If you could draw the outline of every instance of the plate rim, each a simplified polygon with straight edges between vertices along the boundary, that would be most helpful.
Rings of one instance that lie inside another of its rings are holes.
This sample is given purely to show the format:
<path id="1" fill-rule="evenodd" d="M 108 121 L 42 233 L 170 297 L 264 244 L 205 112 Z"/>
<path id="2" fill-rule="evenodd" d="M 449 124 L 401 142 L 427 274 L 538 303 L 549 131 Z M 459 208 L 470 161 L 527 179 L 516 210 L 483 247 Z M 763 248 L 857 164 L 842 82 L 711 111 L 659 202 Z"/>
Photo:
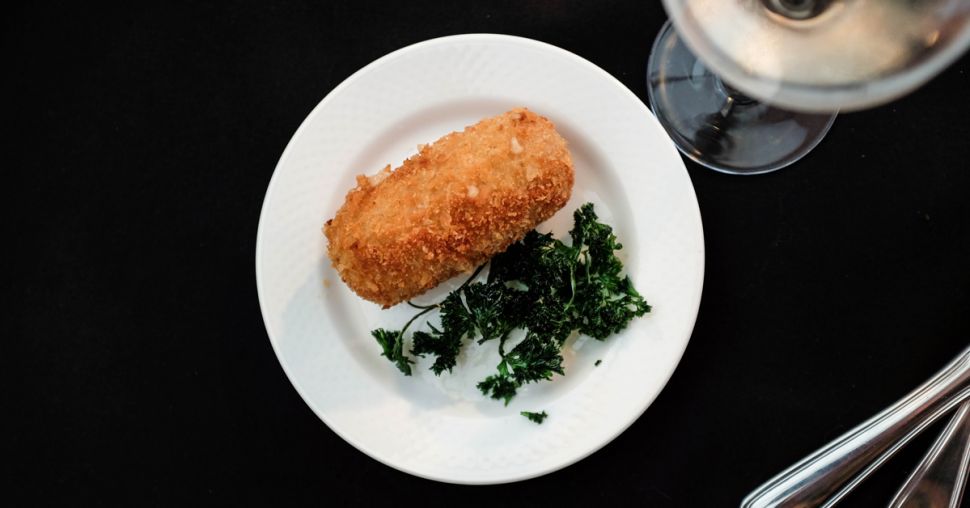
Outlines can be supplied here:
<path id="1" fill-rule="evenodd" d="M 275 166 L 264 195 L 257 227 L 255 254 L 255 272 L 257 297 L 266 334 L 278 362 L 290 384 L 313 413 L 333 432 L 347 443 L 377 462 L 394 469 L 417 477 L 445 483 L 465 485 L 488 485 L 513 483 L 540 477 L 573 465 L 605 447 L 638 421 L 665 388 L 682 360 L 695 328 L 703 293 L 706 268 L 706 248 L 702 217 L 694 186 L 680 153 L 660 123 L 646 105 L 625 85 L 609 72 L 590 61 L 570 51 L 552 44 L 522 36 L 494 33 L 477 32 L 436 37 L 404 46 L 375 59 L 351 74 L 333 88 L 311 109 L 291 136 Z M 696 305 L 685 311 L 690 318 L 686 339 L 677 352 L 676 360 L 657 391 L 630 420 L 617 427 L 616 431 L 591 448 L 568 459 L 526 474 L 499 480 L 481 480 L 444 477 L 415 470 L 404 465 L 389 462 L 365 444 L 351 438 L 328 420 L 324 413 L 306 395 L 301 385 L 297 383 L 281 353 L 271 330 L 264 300 L 262 265 L 266 213 L 283 165 L 287 162 L 297 140 L 331 100 L 343 90 L 351 86 L 366 72 L 404 54 L 452 41 L 507 42 L 527 45 L 546 51 L 552 51 L 603 77 L 621 93 L 631 98 L 638 108 L 666 138 L 667 150 L 673 152 L 688 181 L 687 191 L 694 205 L 687 208 L 695 216 L 699 231 L 698 271 Z"/>

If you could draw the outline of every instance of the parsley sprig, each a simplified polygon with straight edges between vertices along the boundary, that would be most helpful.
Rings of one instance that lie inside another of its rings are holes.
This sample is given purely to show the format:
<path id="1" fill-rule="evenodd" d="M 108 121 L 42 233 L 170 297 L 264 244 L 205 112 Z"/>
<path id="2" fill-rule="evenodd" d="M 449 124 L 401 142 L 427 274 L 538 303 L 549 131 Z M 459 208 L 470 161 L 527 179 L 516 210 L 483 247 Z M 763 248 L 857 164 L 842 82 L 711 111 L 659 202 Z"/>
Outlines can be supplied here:
<path id="1" fill-rule="evenodd" d="M 562 347 L 574 330 L 601 341 L 626 327 L 631 320 L 650 311 L 650 307 L 633 286 L 628 276 L 621 275 L 623 265 L 614 252 L 622 248 L 611 227 L 598 221 L 592 204 L 587 203 L 574 212 L 574 227 L 570 232 L 571 246 L 535 230 L 491 260 L 489 274 L 485 281 L 474 282 L 484 265 L 440 303 L 426 306 L 411 305 L 421 310 L 399 331 L 378 329 L 371 332 L 382 348 L 382 353 L 406 375 L 410 375 L 413 362 L 404 351 L 405 332 L 417 318 L 433 310 L 439 310 L 440 326 L 428 323 L 428 331 L 414 331 L 410 354 L 418 356 L 435 356 L 431 369 L 436 375 L 452 370 L 466 340 L 497 341 L 501 360 L 494 373 L 476 385 L 483 394 L 508 404 L 524 384 L 552 379 L 553 374 L 564 375 Z M 507 352 L 506 345 L 512 331 L 525 329 L 525 338 Z"/>
<path id="2" fill-rule="evenodd" d="M 542 424 L 544 420 L 548 417 L 548 414 L 544 411 L 539 412 L 521 411 L 520 414 L 536 424 Z"/>

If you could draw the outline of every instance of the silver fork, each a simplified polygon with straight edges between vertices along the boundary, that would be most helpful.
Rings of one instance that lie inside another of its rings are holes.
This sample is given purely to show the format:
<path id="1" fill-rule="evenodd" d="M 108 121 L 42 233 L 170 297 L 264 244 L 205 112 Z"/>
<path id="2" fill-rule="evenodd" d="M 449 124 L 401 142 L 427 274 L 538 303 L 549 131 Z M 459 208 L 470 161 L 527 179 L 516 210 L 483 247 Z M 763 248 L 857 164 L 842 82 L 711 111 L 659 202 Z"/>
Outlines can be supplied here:
<path id="1" fill-rule="evenodd" d="M 915 508 L 932 507 L 959 508 L 970 470 L 970 400 L 961 405 L 939 437 L 890 503 L 889 508 Z"/>
<path id="2" fill-rule="evenodd" d="M 787 469 L 755 490 L 742 501 L 741 508 L 807 507 L 831 507 L 914 437 L 940 417 L 970 397 L 970 346 L 950 363 L 917 389 L 876 415 Z"/>

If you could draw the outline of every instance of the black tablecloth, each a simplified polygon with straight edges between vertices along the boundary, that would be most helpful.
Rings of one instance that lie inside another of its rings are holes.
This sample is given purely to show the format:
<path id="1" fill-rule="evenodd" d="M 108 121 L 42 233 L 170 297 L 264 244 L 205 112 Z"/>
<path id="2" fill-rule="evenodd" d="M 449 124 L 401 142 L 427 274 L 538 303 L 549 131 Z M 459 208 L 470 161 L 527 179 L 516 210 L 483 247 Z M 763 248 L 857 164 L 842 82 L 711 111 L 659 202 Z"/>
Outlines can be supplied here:
<path id="1" fill-rule="evenodd" d="M 703 213 L 707 257 L 704 295 L 693 337 L 673 378 L 643 416 L 622 435 L 586 460 L 544 477 L 509 485 L 475 488 L 437 483 L 409 476 L 370 459 L 334 434 L 305 406 L 277 363 L 261 320 L 253 272 L 256 228 L 264 192 L 278 158 L 296 127 L 323 96 L 358 68 L 393 50 L 431 37 L 470 32 L 499 32 L 530 37 L 565 48 L 601 66 L 645 100 L 645 65 L 654 36 L 666 18 L 659 2 L 534 0 L 515 2 L 462 2 L 162 3 L 111 9 L 80 3 L 21 7 L 2 21 L 7 154 L 13 154 L 8 243 L 18 259 L 12 264 L 14 334 L 4 341 L 5 392 L 4 485 L 35 503 L 50 500 L 79 505 L 290 504 L 528 502 L 535 506 L 637 504 L 652 506 L 731 506 L 767 478 L 907 393 L 970 343 L 970 199 L 969 57 L 965 57 L 917 92 L 884 107 L 840 116 L 822 145 L 790 169 L 759 177 L 726 177 L 687 162 Z M 883 505 L 932 441 L 937 425 L 897 456 L 846 501 L 846 507 Z"/>

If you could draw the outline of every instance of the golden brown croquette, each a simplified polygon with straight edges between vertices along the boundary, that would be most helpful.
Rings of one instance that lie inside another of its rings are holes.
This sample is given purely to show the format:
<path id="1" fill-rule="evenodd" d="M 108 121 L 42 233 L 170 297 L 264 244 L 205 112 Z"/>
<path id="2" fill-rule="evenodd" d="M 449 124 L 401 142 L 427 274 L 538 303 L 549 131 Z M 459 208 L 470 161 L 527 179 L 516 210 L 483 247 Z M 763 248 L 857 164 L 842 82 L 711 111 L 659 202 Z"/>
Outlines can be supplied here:
<path id="1" fill-rule="evenodd" d="M 351 190 L 334 218 L 327 221 L 323 229 L 329 242 L 328 254 L 341 279 L 361 297 L 387 307 L 415 297 L 454 276 L 471 271 L 518 240 L 565 205 L 570 196 L 574 180 L 573 164 L 566 143 L 549 120 L 522 107 L 444 136 L 432 144 L 419 147 L 419 152 L 392 172 L 389 165 L 374 176 L 357 176 L 357 187 Z"/>

